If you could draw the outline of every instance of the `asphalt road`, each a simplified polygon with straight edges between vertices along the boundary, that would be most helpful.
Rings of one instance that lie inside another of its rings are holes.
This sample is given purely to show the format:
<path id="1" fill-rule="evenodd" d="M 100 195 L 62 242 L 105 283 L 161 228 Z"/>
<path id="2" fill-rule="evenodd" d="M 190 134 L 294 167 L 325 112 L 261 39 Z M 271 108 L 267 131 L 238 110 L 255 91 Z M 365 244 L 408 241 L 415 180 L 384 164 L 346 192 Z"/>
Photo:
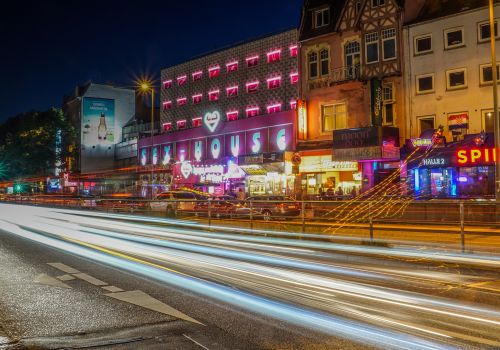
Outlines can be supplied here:
<path id="1" fill-rule="evenodd" d="M 496 255 L 460 254 L 451 252 L 375 247 L 300 239 L 291 234 L 269 237 L 266 232 L 249 232 L 239 229 L 210 228 L 194 222 L 0 204 L 0 349 L 37 348 L 185 349 L 500 349 L 500 259 Z"/>

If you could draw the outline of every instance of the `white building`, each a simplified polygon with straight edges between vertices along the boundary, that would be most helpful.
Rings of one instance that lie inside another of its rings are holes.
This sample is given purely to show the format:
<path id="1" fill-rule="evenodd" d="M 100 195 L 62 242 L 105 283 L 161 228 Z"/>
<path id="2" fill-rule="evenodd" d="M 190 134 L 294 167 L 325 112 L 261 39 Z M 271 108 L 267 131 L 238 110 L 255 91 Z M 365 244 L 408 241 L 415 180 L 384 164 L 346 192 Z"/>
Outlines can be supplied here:
<path id="1" fill-rule="evenodd" d="M 404 27 L 406 112 L 407 116 L 407 136 L 418 137 L 423 130 L 443 125 L 448 141 L 466 133 L 493 132 L 492 108 L 493 108 L 490 40 L 489 31 L 489 12 L 483 1 L 426 1 L 418 16 Z M 500 17 L 500 3 L 495 8 L 495 18 Z M 497 57 L 500 63 L 500 50 L 497 45 Z"/>

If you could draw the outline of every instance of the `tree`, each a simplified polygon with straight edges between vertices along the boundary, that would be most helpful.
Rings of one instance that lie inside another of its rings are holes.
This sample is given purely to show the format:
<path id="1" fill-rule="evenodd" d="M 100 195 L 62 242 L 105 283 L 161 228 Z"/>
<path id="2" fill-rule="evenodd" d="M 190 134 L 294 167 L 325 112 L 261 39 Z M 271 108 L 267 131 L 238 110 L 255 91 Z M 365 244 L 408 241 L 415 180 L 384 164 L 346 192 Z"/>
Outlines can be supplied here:
<path id="1" fill-rule="evenodd" d="M 52 175 L 56 164 L 59 163 L 61 168 L 65 168 L 65 158 L 72 156 L 69 145 L 64 141 L 74 139 L 76 130 L 64 117 L 61 109 L 52 108 L 46 111 L 31 111 L 8 119 L 4 124 L 0 125 L 0 171 L 0 179 L 31 176 L 45 176 Z M 59 131 L 62 138 L 60 152 L 56 152 L 56 137 Z"/>

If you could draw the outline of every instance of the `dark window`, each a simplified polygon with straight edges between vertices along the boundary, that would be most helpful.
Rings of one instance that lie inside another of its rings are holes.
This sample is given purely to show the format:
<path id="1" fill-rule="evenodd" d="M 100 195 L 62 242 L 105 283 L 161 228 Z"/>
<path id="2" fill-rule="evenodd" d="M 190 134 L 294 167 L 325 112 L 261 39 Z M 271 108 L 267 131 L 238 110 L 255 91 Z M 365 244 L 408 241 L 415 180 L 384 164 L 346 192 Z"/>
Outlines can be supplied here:
<path id="1" fill-rule="evenodd" d="M 309 74 L 309 78 L 312 79 L 317 77 L 318 75 L 318 64 L 317 66 L 318 60 L 318 56 L 316 52 L 310 52 L 308 56 Z"/>
<path id="2" fill-rule="evenodd" d="M 420 53 L 428 52 L 432 50 L 432 40 L 431 36 L 427 36 L 425 37 L 417 38 L 415 41 L 415 50 L 417 54 Z"/>
<path id="3" fill-rule="evenodd" d="M 433 91 L 434 87 L 433 80 L 433 76 L 424 76 L 426 77 L 422 77 L 418 78 L 418 92 L 424 92 Z"/>
<path id="4" fill-rule="evenodd" d="M 385 5 L 385 0 L 372 0 L 372 7 L 376 7 Z"/>
<path id="5" fill-rule="evenodd" d="M 325 26 L 329 24 L 329 16 L 330 18 L 329 12 L 329 8 L 325 8 L 314 11 L 314 28 L 319 28 Z"/>
<path id="6" fill-rule="evenodd" d="M 493 79 L 492 68 L 491 66 L 483 66 L 481 69 L 482 73 L 482 76 L 481 83 L 485 83 L 492 82 Z M 500 82 L 500 66 L 497 65 L 497 80 L 499 80 Z"/>
<path id="7" fill-rule="evenodd" d="M 447 48 L 452 47 L 459 46 L 463 44 L 463 33 L 462 29 L 457 29 L 459 30 L 454 30 L 446 32 L 446 46 Z"/>
<path id="8" fill-rule="evenodd" d="M 325 50 L 320 51 L 320 55 L 321 71 L 321 75 L 324 76 L 329 74 L 329 54 L 328 50 L 324 49 Z"/>
<path id="9" fill-rule="evenodd" d="M 435 129 L 435 121 L 434 117 L 425 117 L 423 118 L 419 118 L 419 122 L 420 132 L 421 132 L 428 129 Z"/>
<path id="10" fill-rule="evenodd" d="M 379 60 L 379 51 L 378 34 L 377 32 L 373 32 L 365 35 L 366 55 L 366 61 L 368 64 L 378 62 Z"/>
<path id="11" fill-rule="evenodd" d="M 481 41 L 484 40 L 490 39 L 490 27 L 489 23 L 481 23 L 483 24 L 479 24 L 479 38 Z M 498 32 L 497 23 L 495 20 L 494 25 L 495 37 L 498 37 Z"/>
<path id="12" fill-rule="evenodd" d="M 452 88 L 460 87 L 465 85 L 465 71 L 457 71 L 455 72 L 450 72 L 448 73 L 449 81 L 449 87 Z"/>

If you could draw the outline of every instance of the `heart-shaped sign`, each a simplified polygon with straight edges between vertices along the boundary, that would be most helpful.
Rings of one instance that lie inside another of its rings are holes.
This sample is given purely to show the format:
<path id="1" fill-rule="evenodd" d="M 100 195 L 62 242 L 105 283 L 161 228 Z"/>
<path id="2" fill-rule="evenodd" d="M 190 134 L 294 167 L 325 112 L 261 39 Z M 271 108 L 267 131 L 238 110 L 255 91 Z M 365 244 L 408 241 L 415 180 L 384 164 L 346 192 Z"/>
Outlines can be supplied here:
<path id="1" fill-rule="evenodd" d="M 181 165 L 181 172 L 184 178 L 187 179 L 191 174 L 193 170 L 192 165 L 188 162 L 183 162 Z"/>
<path id="2" fill-rule="evenodd" d="M 204 125 L 207 127 L 209 131 L 213 133 L 217 128 L 221 121 L 221 117 L 219 112 L 217 111 L 213 111 L 215 112 L 210 112 L 206 113 L 203 119 Z"/>

